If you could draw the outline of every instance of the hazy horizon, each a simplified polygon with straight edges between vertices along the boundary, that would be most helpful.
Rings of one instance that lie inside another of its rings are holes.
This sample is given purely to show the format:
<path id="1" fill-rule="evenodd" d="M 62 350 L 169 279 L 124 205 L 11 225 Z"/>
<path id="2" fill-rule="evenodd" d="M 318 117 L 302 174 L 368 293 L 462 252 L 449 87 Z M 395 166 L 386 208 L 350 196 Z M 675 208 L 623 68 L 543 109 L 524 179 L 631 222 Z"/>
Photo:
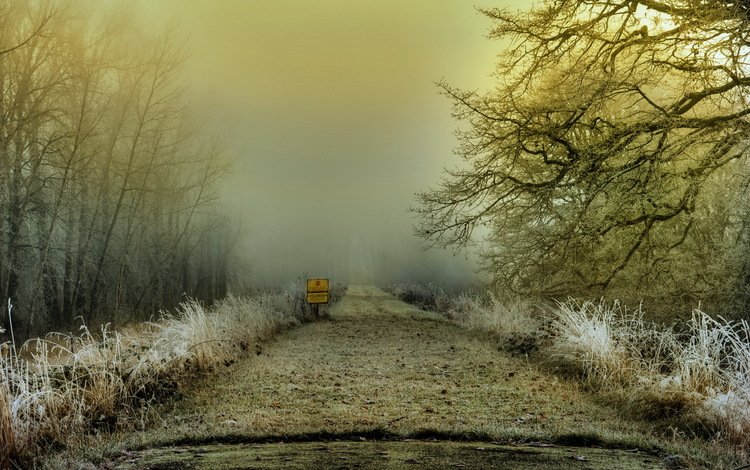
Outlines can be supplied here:
<path id="1" fill-rule="evenodd" d="M 425 250 L 421 241 L 413 235 L 414 218 L 407 210 L 414 205 L 414 193 L 438 184 L 444 167 L 459 163 L 452 153 L 455 142 L 452 132 L 459 124 L 450 116 L 450 102 L 438 93 L 435 82 L 442 79 L 465 89 L 487 89 L 493 85 L 490 77 L 500 45 L 486 38 L 490 21 L 464 2 L 348 2 L 332 0 L 312 3 L 267 0 L 223 2 L 164 0 L 140 3 L 141 12 L 156 27 L 173 23 L 187 39 L 189 98 L 199 123 L 222 139 L 234 164 L 221 195 L 229 215 L 242 224 L 241 250 L 252 264 L 254 276 L 261 282 L 275 282 L 307 273 L 326 276 L 345 282 L 381 283 L 409 279 L 452 283 L 473 280 L 477 267 L 464 256 L 436 249 Z"/>

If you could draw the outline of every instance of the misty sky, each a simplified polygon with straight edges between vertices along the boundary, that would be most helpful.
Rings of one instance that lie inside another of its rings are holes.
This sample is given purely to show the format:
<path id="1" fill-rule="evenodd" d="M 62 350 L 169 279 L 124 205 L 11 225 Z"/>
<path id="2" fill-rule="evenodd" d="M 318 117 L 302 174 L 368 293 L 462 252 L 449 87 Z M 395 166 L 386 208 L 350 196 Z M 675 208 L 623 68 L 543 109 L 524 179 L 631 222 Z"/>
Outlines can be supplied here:
<path id="1" fill-rule="evenodd" d="M 223 195 L 229 212 L 244 223 L 243 249 L 259 278 L 279 280 L 307 272 L 347 282 L 379 282 L 428 275 L 437 281 L 471 277 L 476 268 L 462 257 L 436 250 L 424 252 L 422 242 L 413 236 L 414 193 L 438 183 L 443 167 L 459 163 L 452 153 L 456 143 L 452 132 L 459 124 L 451 118 L 449 101 L 438 94 L 434 82 L 445 78 L 450 84 L 469 89 L 490 89 L 495 59 L 502 45 L 486 38 L 490 20 L 476 12 L 471 2 L 455 0 L 315 0 L 160 0 L 141 2 L 142 13 L 156 25 L 175 21 L 188 39 L 190 98 L 200 122 L 225 141 L 235 164 Z M 482 2 L 485 6 L 525 7 L 525 2 Z"/>

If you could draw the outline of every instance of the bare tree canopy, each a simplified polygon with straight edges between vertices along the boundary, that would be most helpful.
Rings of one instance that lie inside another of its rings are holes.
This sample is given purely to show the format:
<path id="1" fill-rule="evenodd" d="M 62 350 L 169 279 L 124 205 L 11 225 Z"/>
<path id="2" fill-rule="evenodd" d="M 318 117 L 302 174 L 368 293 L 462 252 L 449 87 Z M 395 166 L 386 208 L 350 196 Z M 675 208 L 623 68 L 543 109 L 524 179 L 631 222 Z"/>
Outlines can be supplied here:
<path id="1" fill-rule="evenodd" d="M 675 263 L 700 249 L 699 236 L 707 230 L 715 230 L 711 237 L 720 244 L 730 231 L 737 191 L 719 194 L 740 184 L 750 133 L 748 93 L 750 85 L 750 27 L 747 2 L 724 0 L 549 0 L 528 12 L 514 13 L 492 8 L 481 11 L 493 21 L 490 37 L 512 39 L 512 45 L 501 54 L 497 68 L 498 88 L 484 93 L 458 90 L 443 82 L 440 89 L 453 100 L 455 117 L 463 122 L 457 152 L 465 161 L 435 189 L 418 195 L 421 224 L 416 230 L 426 239 L 441 246 L 468 244 L 477 226 L 488 225 L 490 243 L 484 260 L 498 281 L 517 288 L 562 292 L 577 288 L 606 288 L 632 273 L 640 284 L 674 279 Z M 721 212 L 725 226 L 717 230 L 707 221 Z"/>

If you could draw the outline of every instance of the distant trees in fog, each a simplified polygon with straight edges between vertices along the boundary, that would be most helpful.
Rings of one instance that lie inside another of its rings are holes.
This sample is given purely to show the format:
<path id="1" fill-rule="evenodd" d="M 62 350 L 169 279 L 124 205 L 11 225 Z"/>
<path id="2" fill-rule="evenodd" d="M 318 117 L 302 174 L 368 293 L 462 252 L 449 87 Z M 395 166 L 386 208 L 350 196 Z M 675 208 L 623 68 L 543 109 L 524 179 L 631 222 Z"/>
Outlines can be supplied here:
<path id="1" fill-rule="evenodd" d="M 497 68 L 498 88 L 485 93 L 458 90 L 444 83 L 441 90 L 454 102 L 455 116 L 465 124 L 459 135 L 458 152 L 464 161 L 438 188 L 420 194 L 421 236 L 440 245 L 461 245 L 470 241 L 477 226 L 487 226 L 490 240 L 483 259 L 498 284 L 510 289 L 559 295 L 610 292 L 693 302 L 705 298 L 747 299 L 750 280 L 748 208 L 750 113 L 750 24 L 746 2 L 653 0 L 624 2 L 547 0 L 529 12 L 514 14 L 493 8 L 483 11 L 493 22 L 491 37 L 512 39 L 512 45 L 501 57 Z"/>
<path id="2" fill-rule="evenodd" d="M 224 295 L 230 235 L 222 219 L 208 214 L 218 182 L 225 168 L 220 144 L 198 137 L 185 113 L 184 84 L 180 75 L 184 53 L 177 38 L 170 31 L 156 37 L 136 28 L 120 13 L 93 13 L 65 2 L 28 1 L 0 3 L 0 300 L 0 316 L 7 325 L 7 298 L 13 303 L 17 331 L 71 323 L 79 314 L 86 319 L 149 315 L 162 306 L 174 305 L 185 294 L 208 298 Z"/>

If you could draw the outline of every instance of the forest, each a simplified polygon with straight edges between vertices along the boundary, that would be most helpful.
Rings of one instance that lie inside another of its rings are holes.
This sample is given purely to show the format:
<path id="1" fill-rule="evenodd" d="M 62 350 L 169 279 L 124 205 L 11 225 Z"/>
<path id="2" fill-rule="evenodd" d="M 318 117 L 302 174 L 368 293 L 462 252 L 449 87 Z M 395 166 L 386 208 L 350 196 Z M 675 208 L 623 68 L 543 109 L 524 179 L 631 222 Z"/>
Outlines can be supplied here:
<path id="1" fill-rule="evenodd" d="M 219 140 L 197 133 L 198 124 L 185 112 L 187 83 L 181 71 L 186 56 L 181 38 L 170 28 L 159 34 L 148 33 L 124 7 L 105 9 L 83 2 L 22 2 L 0 2 L 0 289 L 2 326 L 10 330 L 9 310 L 17 333 L 23 335 L 71 325 L 78 316 L 88 322 L 149 318 L 161 308 L 174 306 L 188 296 L 203 299 L 221 298 L 226 292 L 227 268 L 231 234 L 227 221 L 213 208 L 218 184 L 228 165 Z"/>

